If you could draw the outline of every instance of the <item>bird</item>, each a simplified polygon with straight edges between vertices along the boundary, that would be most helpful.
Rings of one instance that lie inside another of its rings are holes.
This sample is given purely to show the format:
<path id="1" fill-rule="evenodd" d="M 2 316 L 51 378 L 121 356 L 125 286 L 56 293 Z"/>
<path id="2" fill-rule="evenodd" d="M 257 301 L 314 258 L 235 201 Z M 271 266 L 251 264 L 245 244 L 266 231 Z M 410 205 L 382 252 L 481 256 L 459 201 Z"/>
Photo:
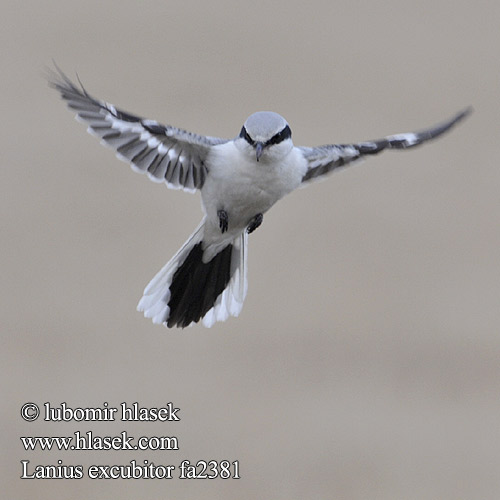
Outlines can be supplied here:
<path id="1" fill-rule="evenodd" d="M 57 67 L 48 74 L 49 85 L 57 91 L 78 120 L 86 124 L 90 133 L 98 137 L 101 143 L 114 149 L 118 158 L 130 164 L 134 171 L 145 174 L 155 183 L 164 183 L 169 188 L 193 192 L 200 191 L 203 218 L 186 242 L 145 288 L 137 309 L 156 324 L 184 328 L 200 322 L 207 327 L 240 314 L 247 292 L 247 272 L 248 238 L 262 223 L 264 214 L 279 200 L 293 191 L 325 176 L 336 170 L 386 150 L 406 150 L 441 136 L 469 115 L 472 109 L 468 107 L 442 123 L 419 131 L 392 135 L 380 139 L 348 144 L 331 144 L 315 147 L 294 146 L 290 125 L 280 114 L 270 111 L 259 111 L 249 116 L 236 137 L 229 139 L 201 135 L 132 114 L 91 96 L 78 79 L 78 86 Z"/>

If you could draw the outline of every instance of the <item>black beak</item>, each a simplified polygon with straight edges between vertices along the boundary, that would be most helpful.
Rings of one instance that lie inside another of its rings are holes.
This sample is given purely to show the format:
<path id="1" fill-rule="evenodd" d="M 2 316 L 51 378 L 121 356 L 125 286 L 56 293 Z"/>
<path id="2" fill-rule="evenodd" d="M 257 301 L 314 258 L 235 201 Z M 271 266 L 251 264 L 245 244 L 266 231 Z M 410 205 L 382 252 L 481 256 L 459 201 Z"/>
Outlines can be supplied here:
<path id="1" fill-rule="evenodd" d="M 255 146 L 256 154 L 256 158 L 257 162 L 259 161 L 262 154 L 264 148 L 264 144 L 261 142 L 256 142 Z"/>

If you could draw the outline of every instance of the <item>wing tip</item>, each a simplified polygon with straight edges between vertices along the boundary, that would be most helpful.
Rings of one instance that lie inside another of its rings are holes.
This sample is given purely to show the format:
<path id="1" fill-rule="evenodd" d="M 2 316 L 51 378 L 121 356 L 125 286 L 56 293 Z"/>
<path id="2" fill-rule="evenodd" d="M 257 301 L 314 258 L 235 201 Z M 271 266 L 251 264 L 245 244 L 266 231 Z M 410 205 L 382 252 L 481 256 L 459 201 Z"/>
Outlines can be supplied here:
<path id="1" fill-rule="evenodd" d="M 453 118 L 449 121 L 453 124 L 457 123 L 461 121 L 471 115 L 474 111 L 474 107 L 471 105 L 469 105 L 457 113 L 454 118 Z"/>
<path id="2" fill-rule="evenodd" d="M 47 66 L 44 69 L 44 76 L 46 79 L 50 88 L 53 88 L 58 91 L 62 94 L 69 91 L 76 92 L 84 95 L 88 97 L 88 94 L 84 88 L 77 74 L 77 79 L 81 86 L 81 90 L 77 88 L 77 87 L 73 82 L 62 70 L 53 59 L 52 61 L 54 68 Z"/>

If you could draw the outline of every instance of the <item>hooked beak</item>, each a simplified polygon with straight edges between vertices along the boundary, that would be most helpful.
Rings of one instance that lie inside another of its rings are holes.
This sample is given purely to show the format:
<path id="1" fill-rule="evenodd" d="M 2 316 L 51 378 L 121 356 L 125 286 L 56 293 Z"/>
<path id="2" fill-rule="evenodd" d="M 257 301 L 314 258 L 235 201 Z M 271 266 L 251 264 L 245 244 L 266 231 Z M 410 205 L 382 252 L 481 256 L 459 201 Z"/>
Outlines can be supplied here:
<path id="1" fill-rule="evenodd" d="M 255 146 L 256 154 L 256 158 L 257 162 L 259 161 L 262 154 L 263 153 L 264 145 L 262 142 L 257 142 Z"/>

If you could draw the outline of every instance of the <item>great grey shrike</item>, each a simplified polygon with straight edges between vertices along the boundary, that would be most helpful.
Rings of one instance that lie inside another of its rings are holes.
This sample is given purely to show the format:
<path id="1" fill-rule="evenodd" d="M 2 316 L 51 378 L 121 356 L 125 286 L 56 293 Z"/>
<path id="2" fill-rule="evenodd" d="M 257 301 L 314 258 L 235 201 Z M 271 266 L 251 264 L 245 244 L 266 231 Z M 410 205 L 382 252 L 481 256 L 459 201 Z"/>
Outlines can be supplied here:
<path id="1" fill-rule="evenodd" d="M 369 155 L 374 155 L 386 149 L 407 149 L 439 136 L 466 117 L 472 110 L 466 109 L 442 124 L 417 132 L 392 135 L 382 139 L 350 144 L 303 147 L 293 146 L 290 126 L 281 115 L 268 111 L 260 111 L 247 118 L 238 136 L 231 140 L 199 135 L 125 112 L 108 103 L 94 98 L 59 71 L 50 74 L 49 81 L 76 114 L 76 118 L 88 125 L 88 131 L 116 151 L 118 158 L 129 163 L 135 172 L 146 173 L 152 181 L 165 184 L 170 188 L 193 192 L 200 190 L 204 215 L 200 224 L 176 254 L 156 275 L 147 286 L 137 308 L 156 323 L 172 327 L 186 327 L 202 320 L 206 327 L 240 313 L 247 291 L 247 253 L 248 235 L 261 225 L 264 215 L 279 199 L 307 183 Z"/>

